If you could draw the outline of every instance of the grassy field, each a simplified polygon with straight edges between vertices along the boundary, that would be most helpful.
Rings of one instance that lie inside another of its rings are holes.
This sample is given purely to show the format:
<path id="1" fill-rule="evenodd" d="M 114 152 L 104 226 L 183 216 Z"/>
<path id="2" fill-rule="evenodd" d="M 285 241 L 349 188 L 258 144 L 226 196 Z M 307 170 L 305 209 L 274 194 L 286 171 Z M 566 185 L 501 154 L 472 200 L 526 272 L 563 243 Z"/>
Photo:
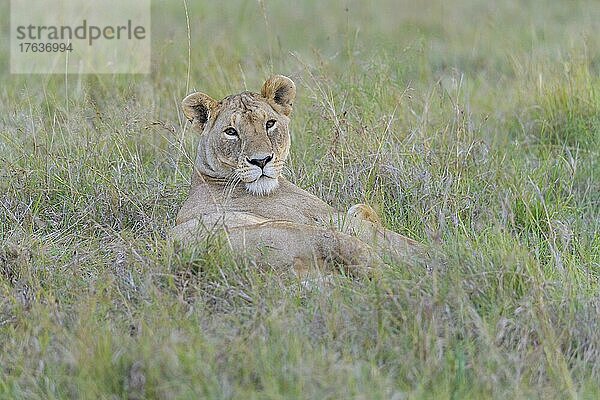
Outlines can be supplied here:
<path id="1" fill-rule="evenodd" d="M 0 399 L 135 399 L 256 398 L 373 399 L 600 398 L 600 355 L 600 3 L 596 1 L 507 0 L 495 5 L 487 1 L 301 1 L 188 1 L 190 45 L 184 1 L 153 3 L 153 74 L 146 76 L 21 76 L 8 74 L 8 42 L 0 44 Z M 167 236 L 179 206 L 186 197 L 197 138 L 184 123 L 178 102 L 188 93 L 198 89 L 216 98 L 245 89 L 258 90 L 270 73 L 288 74 L 298 85 L 288 179 L 341 209 L 366 200 L 380 212 L 387 226 L 429 245 L 432 259 L 391 266 L 377 282 L 337 277 L 325 288 L 302 289 L 293 278 L 255 269 L 251 262 L 234 259 L 218 240 L 198 249 L 174 249 Z M 2 17 L 2 35 L 8 37 L 8 17 Z M 7 16 L 6 2 L 0 6 L 0 14 Z"/>

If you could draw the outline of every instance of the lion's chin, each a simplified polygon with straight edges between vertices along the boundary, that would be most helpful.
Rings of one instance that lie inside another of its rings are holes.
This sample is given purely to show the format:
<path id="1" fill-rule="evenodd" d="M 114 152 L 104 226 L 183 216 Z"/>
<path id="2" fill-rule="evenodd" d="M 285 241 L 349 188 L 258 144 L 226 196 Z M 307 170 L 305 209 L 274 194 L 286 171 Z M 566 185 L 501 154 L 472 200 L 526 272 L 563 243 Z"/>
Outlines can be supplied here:
<path id="1" fill-rule="evenodd" d="M 261 177 L 252 182 L 246 184 L 246 188 L 251 194 L 259 196 L 264 196 L 269 194 L 277 188 L 279 184 L 278 179 L 265 176 L 261 176 Z"/>

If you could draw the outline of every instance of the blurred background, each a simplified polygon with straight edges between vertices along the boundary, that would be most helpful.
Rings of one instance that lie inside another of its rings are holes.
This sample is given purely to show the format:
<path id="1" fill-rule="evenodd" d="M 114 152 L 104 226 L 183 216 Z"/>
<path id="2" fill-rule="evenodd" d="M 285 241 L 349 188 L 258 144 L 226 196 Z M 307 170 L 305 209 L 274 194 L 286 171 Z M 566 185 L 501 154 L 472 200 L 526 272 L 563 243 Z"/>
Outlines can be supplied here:
<path id="1" fill-rule="evenodd" d="M 600 260 L 600 2 L 588 0 L 330 1 L 152 1 L 152 74 L 146 75 L 9 75 L 9 40 L 0 42 L 0 398 L 72 398 L 91 393 L 99 398 L 176 398 L 303 397 L 326 398 L 598 398 L 600 331 L 598 327 Z M 299 87 L 292 119 L 292 150 L 285 177 L 341 209 L 367 201 L 381 214 L 384 224 L 433 248 L 431 262 L 411 261 L 387 270 L 379 283 L 341 280 L 325 291 L 295 291 L 286 279 L 258 272 L 249 264 L 235 263 L 218 243 L 187 251 L 174 250 L 166 238 L 187 192 L 198 140 L 182 116 L 179 104 L 186 94 L 200 90 L 217 99 L 244 90 L 258 91 L 269 74 L 289 75 Z M 9 38 L 8 1 L 0 3 L 1 35 Z"/>

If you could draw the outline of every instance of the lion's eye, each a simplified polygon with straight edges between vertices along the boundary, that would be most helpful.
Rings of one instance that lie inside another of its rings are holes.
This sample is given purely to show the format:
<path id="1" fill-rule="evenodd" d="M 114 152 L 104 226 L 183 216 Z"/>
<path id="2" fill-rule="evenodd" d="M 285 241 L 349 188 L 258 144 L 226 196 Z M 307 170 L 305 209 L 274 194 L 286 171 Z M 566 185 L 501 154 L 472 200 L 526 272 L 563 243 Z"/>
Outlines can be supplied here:
<path id="1" fill-rule="evenodd" d="M 271 119 L 273 120 L 268 120 L 266 123 L 266 128 L 267 130 L 271 128 L 275 125 L 276 121 L 276 120 Z"/>
<path id="2" fill-rule="evenodd" d="M 236 129 L 232 127 L 229 127 L 225 129 L 224 132 L 226 135 L 235 137 L 239 136 L 237 131 Z"/>

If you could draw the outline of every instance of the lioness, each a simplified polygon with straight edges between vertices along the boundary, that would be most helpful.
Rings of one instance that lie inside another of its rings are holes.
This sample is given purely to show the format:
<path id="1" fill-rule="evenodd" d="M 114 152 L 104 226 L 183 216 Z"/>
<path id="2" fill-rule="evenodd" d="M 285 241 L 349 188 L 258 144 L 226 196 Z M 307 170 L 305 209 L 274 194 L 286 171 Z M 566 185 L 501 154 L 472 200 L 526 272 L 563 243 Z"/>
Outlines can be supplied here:
<path id="1" fill-rule="evenodd" d="M 237 253 L 248 254 L 260 264 L 264 263 L 276 267 L 291 267 L 300 275 L 307 273 L 312 266 L 343 265 L 349 272 L 360 273 L 382 264 L 380 256 L 386 253 L 402 261 L 415 245 L 414 241 L 382 227 L 376 214 L 370 207 L 360 204 L 351 207 L 347 214 L 340 214 L 322 200 L 286 180 L 281 174 L 290 150 L 289 122 L 296 91 L 294 81 L 284 76 L 277 75 L 269 78 L 264 84 L 260 93 L 244 92 L 229 96 L 218 102 L 200 91 L 189 95 L 182 102 L 183 113 L 200 135 L 190 193 L 178 214 L 173 234 L 176 239 L 186 245 L 192 245 L 215 232 L 224 232 L 232 249 Z"/>

